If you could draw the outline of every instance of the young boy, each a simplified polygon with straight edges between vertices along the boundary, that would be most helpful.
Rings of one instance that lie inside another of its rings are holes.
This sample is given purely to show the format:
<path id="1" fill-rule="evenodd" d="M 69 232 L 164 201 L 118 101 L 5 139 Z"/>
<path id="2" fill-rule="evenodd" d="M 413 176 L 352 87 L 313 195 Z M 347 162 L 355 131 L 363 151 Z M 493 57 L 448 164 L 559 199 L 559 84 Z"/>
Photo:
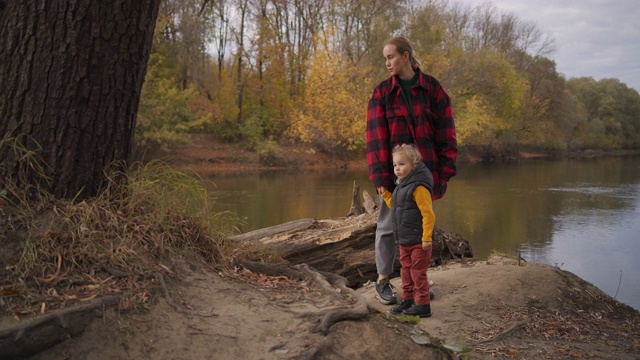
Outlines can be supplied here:
<path id="1" fill-rule="evenodd" d="M 421 155 L 414 145 L 406 144 L 399 144 L 392 151 L 393 167 L 397 185 L 392 194 L 385 188 L 382 197 L 392 212 L 393 226 L 393 235 L 400 248 L 400 254 L 402 289 L 402 300 L 396 305 L 390 309 L 390 313 L 427 317 L 431 317 L 429 286 L 427 274 L 427 270 L 430 265 L 432 246 L 432 235 L 435 223 L 435 217 L 432 206 L 432 198 L 433 178 L 431 173 L 423 163 Z"/>

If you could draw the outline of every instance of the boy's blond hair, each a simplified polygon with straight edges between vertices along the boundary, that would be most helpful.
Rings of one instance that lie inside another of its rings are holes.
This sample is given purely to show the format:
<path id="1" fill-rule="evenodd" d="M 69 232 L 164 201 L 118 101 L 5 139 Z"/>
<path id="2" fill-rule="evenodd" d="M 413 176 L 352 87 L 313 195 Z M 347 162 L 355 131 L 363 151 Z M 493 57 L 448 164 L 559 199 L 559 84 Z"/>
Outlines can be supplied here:
<path id="1" fill-rule="evenodd" d="M 421 160 L 422 162 L 422 156 L 415 146 L 414 144 L 399 144 L 394 147 L 392 151 L 392 155 L 397 154 L 395 153 L 403 152 L 412 160 L 414 165 L 417 165 Z"/>

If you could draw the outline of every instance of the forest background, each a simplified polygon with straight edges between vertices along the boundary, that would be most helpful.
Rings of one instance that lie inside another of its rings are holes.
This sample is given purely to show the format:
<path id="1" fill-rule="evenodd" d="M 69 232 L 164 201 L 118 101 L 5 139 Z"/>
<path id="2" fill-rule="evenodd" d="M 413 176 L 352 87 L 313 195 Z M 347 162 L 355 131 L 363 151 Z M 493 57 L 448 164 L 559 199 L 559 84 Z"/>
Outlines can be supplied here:
<path id="1" fill-rule="evenodd" d="M 389 76 L 381 52 L 385 40 L 394 35 L 405 35 L 411 40 L 423 70 L 437 78 L 450 93 L 454 105 L 459 146 L 462 153 L 484 159 L 508 157 L 523 151 L 562 154 L 579 151 L 622 151 L 640 148 L 640 94 L 617 79 L 567 78 L 557 72 L 552 56 L 556 46 L 550 34 L 543 34 L 534 23 L 523 21 L 513 14 L 501 12 L 490 3 L 474 7 L 446 0 L 380 2 L 375 0 L 217 0 L 165 0 L 161 5 L 138 115 L 136 134 L 138 149 L 163 148 L 176 141 L 185 141 L 188 133 L 206 133 L 231 142 L 241 142 L 248 150 L 256 151 L 263 162 L 272 160 L 280 144 L 302 144 L 345 161 L 364 150 L 367 101 L 374 86 Z"/>

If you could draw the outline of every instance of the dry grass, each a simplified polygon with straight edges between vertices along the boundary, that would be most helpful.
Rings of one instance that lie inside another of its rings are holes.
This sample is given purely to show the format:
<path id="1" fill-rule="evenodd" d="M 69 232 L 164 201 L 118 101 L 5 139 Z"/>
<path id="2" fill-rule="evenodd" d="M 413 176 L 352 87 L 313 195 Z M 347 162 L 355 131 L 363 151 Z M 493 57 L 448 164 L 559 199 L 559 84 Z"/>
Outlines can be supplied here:
<path id="1" fill-rule="evenodd" d="M 194 175 L 172 169 L 161 163 L 153 162 L 146 165 L 138 165 L 126 174 L 114 171 L 107 175 L 107 186 L 99 197 L 83 200 L 58 200 L 37 186 L 26 186 L 20 181 L 26 172 L 18 171 L 16 178 L 0 180 L 0 245 L 3 250 L 0 256 L 0 310 L 16 317 L 44 312 L 107 294 L 121 295 L 120 308 L 124 310 L 143 308 L 150 303 L 163 285 L 161 277 L 172 277 L 194 262 L 217 268 L 225 268 L 227 256 L 234 246 L 226 238 L 238 220 L 231 213 L 213 213 L 209 196 L 200 179 Z M 15 155 L 20 169 L 38 169 L 39 163 L 35 155 L 5 139 L 0 142 L 0 148 L 7 145 Z"/>

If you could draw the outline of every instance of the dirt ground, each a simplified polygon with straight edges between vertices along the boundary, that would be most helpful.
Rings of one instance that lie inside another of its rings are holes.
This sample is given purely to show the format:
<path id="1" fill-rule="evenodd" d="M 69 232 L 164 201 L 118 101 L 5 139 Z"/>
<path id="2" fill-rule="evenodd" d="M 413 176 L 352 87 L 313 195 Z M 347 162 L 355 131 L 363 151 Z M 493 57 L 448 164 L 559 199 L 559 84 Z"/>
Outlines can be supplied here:
<path id="1" fill-rule="evenodd" d="M 215 271 L 201 264 L 194 264 L 168 278 L 166 284 L 154 295 L 148 310 L 140 312 L 120 312 L 117 307 L 94 310 L 92 321 L 84 332 L 32 357 L 37 360 L 54 359 L 358 359 L 640 359 L 640 313 L 608 296 L 595 287 L 570 273 L 554 267 L 496 256 L 486 261 L 472 260 L 454 262 L 430 269 L 428 274 L 436 294 L 432 302 L 433 317 L 423 319 L 395 317 L 388 313 L 389 306 L 381 305 L 374 297 L 374 289 L 371 283 L 354 290 L 341 288 L 321 277 L 314 279 L 258 274 L 238 267 L 228 272 Z M 198 137 L 192 145 L 171 151 L 172 163 L 204 173 L 208 171 L 234 171 L 258 166 L 256 162 L 247 165 L 247 156 L 254 156 L 204 137 Z M 319 160 L 305 153 L 289 163 L 307 167 L 340 166 L 328 159 Z M 2 313 L 0 317 L 0 331 L 25 321 Z M 399 278 L 391 281 L 400 290 Z"/>
<path id="2" fill-rule="evenodd" d="M 389 306 L 381 305 L 374 297 L 374 288 L 370 285 L 355 290 L 356 297 L 343 296 L 338 291 L 328 292 L 309 282 L 282 277 L 273 277 L 242 271 L 232 276 L 201 269 L 181 275 L 179 280 L 170 285 L 172 304 L 163 297 L 146 313 L 118 314 L 117 310 L 109 310 L 96 317 L 84 334 L 33 357 L 33 359 L 343 359 L 431 359 L 452 358 L 475 359 L 497 358 L 512 359 L 638 359 L 640 355 L 640 316 L 637 311 L 621 304 L 572 274 L 550 266 L 526 263 L 519 265 L 514 259 L 495 257 L 487 261 L 455 262 L 431 269 L 428 273 L 437 297 L 432 300 L 433 317 L 420 320 L 415 326 L 388 315 Z M 357 301 L 368 304 L 368 315 L 358 319 L 340 321 L 329 328 L 326 334 L 315 332 L 321 319 L 330 311 L 352 307 Z M 440 347 L 427 344 L 440 344 L 453 351 L 448 354 Z M 399 289 L 400 285 L 397 278 L 391 282 Z"/>

